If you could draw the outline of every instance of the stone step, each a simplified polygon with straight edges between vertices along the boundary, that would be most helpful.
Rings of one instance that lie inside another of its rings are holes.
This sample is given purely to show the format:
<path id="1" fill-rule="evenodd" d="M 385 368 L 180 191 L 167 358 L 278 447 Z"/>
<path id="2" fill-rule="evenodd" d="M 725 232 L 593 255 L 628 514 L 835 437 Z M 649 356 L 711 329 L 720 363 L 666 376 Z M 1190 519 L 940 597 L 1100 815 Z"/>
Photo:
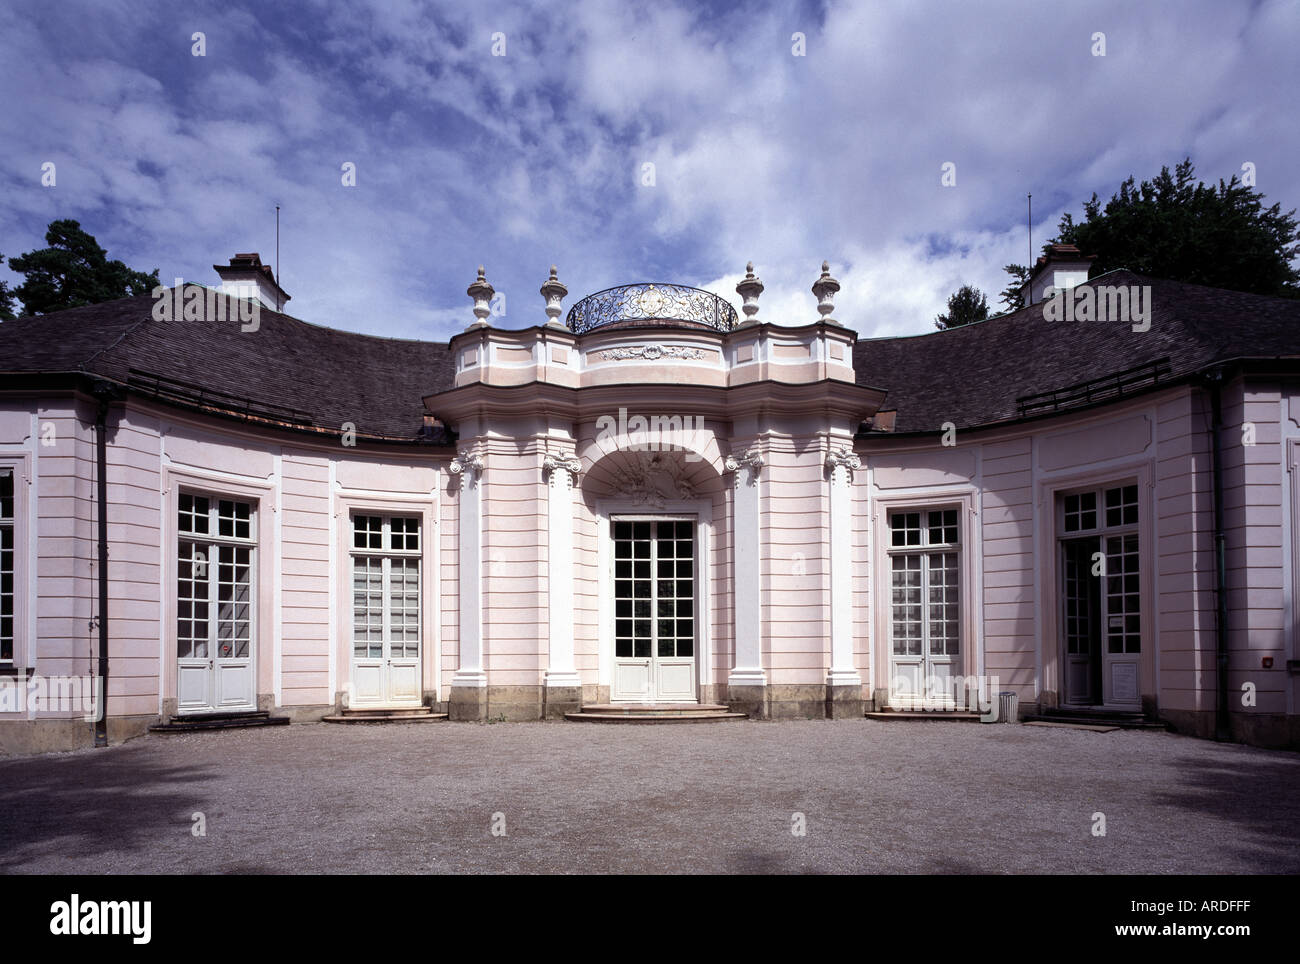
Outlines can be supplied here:
<path id="1" fill-rule="evenodd" d="M 583 711 L 565 714 L 565 719 L 578 722 L 613 724 L 649 724 L 654 725 L 723 722 L 739 721 L 748 719 L 747 714 L 726 711 L 725 707 L 721 710 L 711 710 L 704 712 L 677 711 L 668 713 L 594 712 Z"/>
<path id="2" fill-rule="evenodd" d="M 415 707 L 387 708 L 350 708 L 343 710 L 340 714 L 323 717 L 322 722 L 342 724 L 402 724 L 436 722 L 448 719 L 448 713 L 434 713 L 429 706 Z"/>
<path id="3" fill-rule="evenodd" d="M 1170 728 L 1165 722 L 1146 719 L 1139 713 L 1109 713 L 1102 711 L 1072 711 L 1066 712 L 1052 711 L 1023 716 L 1021 723 L 1052 723 L 1082 726 L 1096 726 L 1125 729 L 1163 731 L 1167 732 Z"/>
<path id="4" fill-rule="evenodd" d="M 175 717 L 167 723 L 156 724 L 149 727 L 149 731 L 162 734 L 268 726 L 280 726 L 290 724 L 290 718 L 281 716 L 271 716 L 268 711 L 251 711 L 243 713 L 214 713 Z"/>
<path id="5" fill-rule="evenodd" d="M 1129 719 L 1141 721 L 1146 718 L 1140 710 L 1125 710 L 1107 709 L 1100 707 L 1065 705 L 1041 710 L 1039 715 L 1048 716 L 1091 717 L 1110 720 L 1115 719 Z"/>
<path id="6" fill-rule="evenodd" d="M 697 703 L 609 703 L 607 704 L 584 704 L 579 712 L 584 713 L 596 713 L 608 715 L 646 715 L 667 716 L 683 714 L 730 712 L 730 708 L 726 704 Z"/>
<path id="7" fill-rule="evenodd" d="M 885 710 L 883 711 L 869 711 L 864 714 L 867 719 L 890 721 L 915 721 L 958 722 L 980 722 L 981 717 L 980 713 L 959 711 Z"/>

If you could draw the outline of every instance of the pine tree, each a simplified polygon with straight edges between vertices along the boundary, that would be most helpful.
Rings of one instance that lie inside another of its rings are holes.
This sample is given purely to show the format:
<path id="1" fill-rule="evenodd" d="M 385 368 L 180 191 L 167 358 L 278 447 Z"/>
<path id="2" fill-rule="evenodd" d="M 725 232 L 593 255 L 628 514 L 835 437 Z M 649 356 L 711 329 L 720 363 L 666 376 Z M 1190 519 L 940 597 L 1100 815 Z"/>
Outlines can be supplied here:
<path id="1" fill-rule="evenodd" d="M 978 289 L 970 285 L 963 285 L 949 297 L 947 304 L 948 313 L 936 316 L 935 323 L 937 329 L 944 330 L 962 326 L 974 322 L 985 320 L 988 316 L 987 296 Z"/>
<path id="2" fill-rule="evenodd" d="M 108 260 L 106 252 L 91 235 L 84 231 L 77 220 L 65 219 L 51 222 L 45 236 L 48 247 L 28 252 L 9 261 L 11 269 L 27 277 L 13 292 L 22 301 L 25 314 L 34 315 L 148 293 L 160 283 L 158 269 L 148 274 L 131 269 L 119 260 Z"/>

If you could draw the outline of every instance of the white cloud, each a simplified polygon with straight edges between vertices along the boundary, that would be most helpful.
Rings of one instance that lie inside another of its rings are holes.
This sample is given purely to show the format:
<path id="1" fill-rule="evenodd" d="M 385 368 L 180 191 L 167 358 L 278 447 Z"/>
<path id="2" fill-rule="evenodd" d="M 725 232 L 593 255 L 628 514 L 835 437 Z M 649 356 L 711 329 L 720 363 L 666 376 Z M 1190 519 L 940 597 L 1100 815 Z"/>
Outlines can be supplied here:
<path id="1" fill-rule="evenodd" d="M 26 5 L 0 14 L 0 140 L 0 251 L 9 256 L 34 247 L 52 217 L 78 216 L 116 258 L 201 280 L 234 251 L 274 249 L 274 204 L 282 204 L 284 279 L 296 314 L 317 322 L 399 336 L 447 337 L 470 319 L 464 288 L 480 262 L 509 301 L 508 325 L 538 322 L 546 267 L 555 262 L 575 298 L 609 285 L 648 278 L 702 285 L 731 298 L 746 260 L 753 259 L 765 283 L 762 318 L 793 324 L 816 319 L 810 287 L 824 257 L 842 284 L 836 316 L 865 335 L 926 331 L 959 283 L 976 283 L 996 304 L 1005 262 L 1025 262 L 1024 194 L 1034 192 L 1036 244 L 1095 190 L 1106 198 L 1127 174 L 1148 177 L 1191 152 L 1204 178 L 1227 177 L 1252 160 L 1270 199 L 1296 207 L 1294 90 L 1300 88 L 1294 6 L 1279 1 L 1250 8 L 1180 5 L 865 4 L 833 1 L 813 18 L 772 2 L 722 16 L 683 3 L 585 4 L 545 17 L 526 4 L 322 3 L 300 16 L 264 5 L 212 2 L 178 13 L 166 5 Z M 58 193 L 38 187 L 43 159 L 59 162 Z M 188 57 L 192 29 L 208 32 L 208 58 Z M 637 177 L 645 160 L 656 164 L 656 186 L 644 189 Z M 940 186 L 940 163 L 957 163 L 957 187 Z M 357 163 L 357 187 L 341 186 L 339 164 Z M 1096 29 L 1108 35 L 1105 59 L 1088 52 Z M 807 57 L 791 56 L 792 31 L 807 34 Z M 507 57 L 491 57 L 491 35 L 507 36 Z"/>

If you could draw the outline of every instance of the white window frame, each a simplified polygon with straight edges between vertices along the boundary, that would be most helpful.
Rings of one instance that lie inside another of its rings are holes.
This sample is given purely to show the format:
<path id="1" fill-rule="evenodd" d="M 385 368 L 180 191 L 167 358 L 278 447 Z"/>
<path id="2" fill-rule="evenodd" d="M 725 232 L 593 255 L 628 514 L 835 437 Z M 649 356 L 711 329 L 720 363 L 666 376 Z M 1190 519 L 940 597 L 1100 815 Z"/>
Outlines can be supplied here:
<path id="1" fill-rule="evenodd" d="M 7 592 L 0 588 L 0 612 L 3 612 L 3 603 L 7 598 L 9 613 L 9 655 L 5 655 L 3 651 L 5 636 L 0 633 L 0 669 L 11 669 L 17 667 L 19 650 L 24 635 L 19 620 L 19 576 L 23 566 L 22 551 L 24 547 L 19 541 L 19 503 L 18 498 L 21 481 L 12 466 L 0 463 L 0 479 L 8 479 L 11 490 L 9 516 L 0 515 L 0 540 L 7 532 L 9 544 L 9 568 L 5 569 L 0 563 L 0 579 L 7 575 L 9 580 L 9 588 Z"/>
<path id="2" fill-rule="evenodd" d="M 392 658 L 391 564 L 393 559 L 414 560 L 417 564 L 417 634 L 415 659 L 425 660 L 425 629 L 427 598 L 425 588 L 426 563 L 424 558 L 427 534 L 424 516 L 420 511 L 371 510 L 354 506 L 348 513 L 349 581 L 349 619 L 348 624 L 349 658 L 356 658 L 356 639 L 355 566 L 358 558 L 380 557 L 382 594 L 381 603 L 382 626 L 381 653 L 379 657 L 366 656 L 361 658 Z M 356 521 L 361 517 L 381 519 L 381 544 L 379 548 L 357 547 L 355 543 Z M 394 548 L 392 544 L 392 523 L 395 518 L 415 521 L 417 525 L 418 544 L 416 549 Z M 403 655 L 396 658 L 414 658 L 405 654 L 405 640 L 403 640 Z"/>
<path id="3" fill-rule="evenodd" d="M 983 548 L 979 494 L 973 486 L 891 491 L 872 488 L 871 507 L 872 662 L 873 697 L 878 707 L 887 705 L 893 655 L 891 561 L 892 536 L 889 520 L 894 513 L 954 509 L 958 510 L 958 652 L 953 672 L 969 677 L 984 673 L 984 649 L 982 557 Z"/>
<path id="4" fill-rule="evenodd" d="M 964 665 L 964 639 L 962 611 L 966 593 L 963 570 L 962 509 L 960 505 L 938 505 L 922 507 L 900 505 L 889 509 L 885 512 L 886 556 L 889 565 L 885 575 L 889 588 L 889 595 L 884 604 L 888 607 L 887 659 L 895 656 L 895 632 L 893 594 L 893 558 L 905 555 L 918 555 L 922 556 L 921 577 L 921 656 L 927 659 L 931 656 L 931 621 L 929 617 L 930 557 L 941 554 L 956 554 L 957 590 L 957 652 L 940 654 L 954 657 L 959 666 Z M 957 542 L 930 543 L 929 513 L 946 511 L 956 512 Z M 919 514 L 921 542 L 913 545 L 893 546 L 893 520 L 896 516 Z"/>
<path id="5" fill-rule="evenodd" d="M 36 558 L 33 537 L 35 520 L 29 517 L 35 503 L 30 497 L 33 463 L 31 453 L 25 451 L 0 456 L 0 471 L 13 476 L 13 518 L 5 523 L 13 528 L 13 647 L 10 659 L 0 661 L 0 676 L 19 675 L 25 670 L 29 676 L 35 659 L 35 601 L 32 597 L 35 584 L 34 577 Z"/>
<path id="6" fill-rule="evenodd" d="M 1144 515 L 1141 480 L 1134 476 L 1121 476 L 1119 480 L 1060 489 L 1056 492 L 1055 521 L 1058 535 L 1056 552 L 1057 564 L 1062 565 L 1060 561 L 1061 543 L 1070 540 L 1095 537 L 1099 540 L 1099 549 L 1108 559 L 1107 542 L 1109 538 L 1132 536 L 1137 537 L 1138 579 L 1138 616 L 1139 620 L 1138 645 L 1137 650 L 1123 649 L 1124 654 L 1139 653 L 1143 651 L 1142 641 L 1147 621 L 1151 618 L 1142 586 L 1145 580 L 1145 567 L 1144 549 L 1146 538 L 1143 528 Z M 1066 499 L 1073 495 L 1093 494 L 1096 501 L 1096 524 L 1093 528 L 1066 530 Z M 1136 490 L 1134 505 L 1138 517 L 1132 521 L 1108 525 L 1106 498 L 1107 491 L 1131 487 Z M 1115 614 L 1109 612 L 1110 601 L 1108 587 L 1104 581 L 1101 590 L 1101 650 L 1098 657 L 1109 651 L 1109 634 L 1108 617 Z M 1062 659 L 1068 657 L 1068 639 L 1066 631 L 1064 604 L 1058 604 L 1056 618 Z"/>
<path id="7" fill-rule="evenodd" d="M 175 529 L 175 552 L 173 563 L 178 573 L 181 545 L 187 542 L 205 547 L 208 606 L 207 658 L 246 658 L 250 660 L 256 679 L 259 594 L 260 590 L 259 513 L 259 500 L 245 495 L 228 494 L 184 484 L 179 490 L 173 522 Z M 223 657 L 219 652 L 218 608 L 220 604 L 219 550 L 222 546 L 249 549 L 248 566 L 249 577 L 248 612 L 248 657 L 235 656 Z M 247 537 L 219 535 L 219 504 L 223 501 L 249 504 L 249 533 Z M 180 527 L 180 501 L 181 497 L 204 498 L 209 502 L 207 514 L 208 533 L 183 532 Z M 172 578 L 171 584 L 172 601 L 176 608 L 171 622 L 172 660 L 180 659 L 179 648 L 179 578 Z"/>

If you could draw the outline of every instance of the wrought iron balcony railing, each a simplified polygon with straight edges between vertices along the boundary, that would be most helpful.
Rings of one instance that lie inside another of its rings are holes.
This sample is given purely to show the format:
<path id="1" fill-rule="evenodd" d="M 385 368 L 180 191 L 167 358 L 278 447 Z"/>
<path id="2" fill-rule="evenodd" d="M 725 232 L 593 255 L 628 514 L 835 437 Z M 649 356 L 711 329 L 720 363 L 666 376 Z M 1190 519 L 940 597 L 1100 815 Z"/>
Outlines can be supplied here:
<path id="1" fill-rule="evenodd" d="M 728 301 L 710 292 L 687 286 L 663 283 L 642 283 L 613 287 L 587 296 L 574 304 L 568 312 L 566 325 L 572 332 L 581 333 L 615 323 L 633 321 L 661 321 L 703 326 L 722 331 L 731 331 L 737 325 L 737 311 Z"/>

